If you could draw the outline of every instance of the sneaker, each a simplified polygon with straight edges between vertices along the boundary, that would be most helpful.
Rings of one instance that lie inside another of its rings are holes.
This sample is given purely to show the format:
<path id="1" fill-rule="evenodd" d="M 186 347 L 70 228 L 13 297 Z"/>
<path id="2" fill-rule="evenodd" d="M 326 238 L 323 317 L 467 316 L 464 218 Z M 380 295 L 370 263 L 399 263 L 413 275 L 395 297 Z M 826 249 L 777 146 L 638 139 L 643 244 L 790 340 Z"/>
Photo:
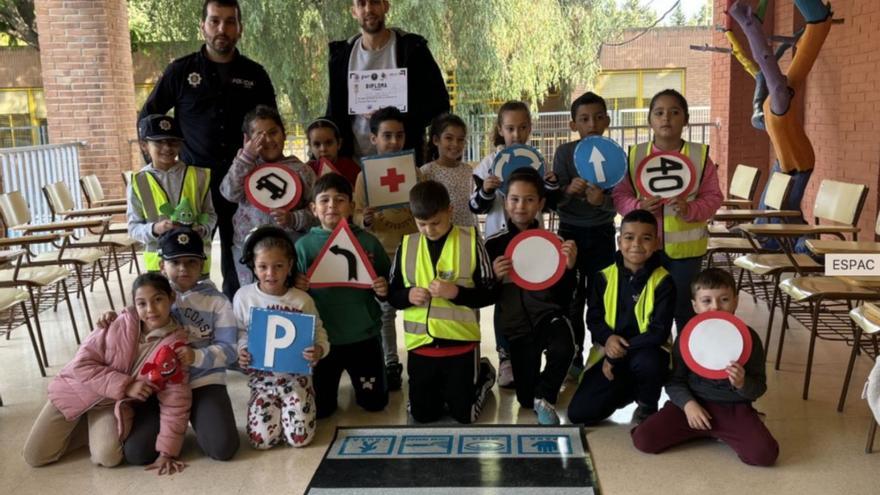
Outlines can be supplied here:
<path id="1" fill-rule="evenodd" d="M 568 371 L 567 378 L 572 381 L 578 383 L 584 371 L 584 367 L 582 365 L 573 363 L 570 367 Z"/>
<path id="2" fill-rule="evenodd" d="M 399 391 L 402 386 L 402 365 L 397 362 L 386 364 L 386 382 L 389 391 Z"/>
<path id="3" fill-rule="evenodd" d="M 511 361 L 508 359 L 501 359 L 499 364 L 498 375 L 498 385 L 502 388 L 514 388 L 514 379 Z"/>
<path id="4" fill-rule="evenodd" d="M 496 381 L 496 370 L 492 365 L 488 358 L 481 358 L 479 376 L 477 386 L 477 393 L 474 404 L 472 408 L 471 421 L 476 422 L 482 410 L 483 405 L 491 389 L 494 385 Z"/>
<path id="5" fill-rule="evenodd" d="M 657 412 L 657 407 L 647 405 L 639 404 L 633 414 L 631 422 L 637 425 L 642 423 L 646 419 L 653 414 Z"/>
<path id="6" fill-rule="evenodd" d="M 538 424 L 543 425 L 560 425 L 560 419 L 556 411 L 554 406 L 543 399 L 536 398 L 534 401 L 534 409 L 537 415 Z"/>

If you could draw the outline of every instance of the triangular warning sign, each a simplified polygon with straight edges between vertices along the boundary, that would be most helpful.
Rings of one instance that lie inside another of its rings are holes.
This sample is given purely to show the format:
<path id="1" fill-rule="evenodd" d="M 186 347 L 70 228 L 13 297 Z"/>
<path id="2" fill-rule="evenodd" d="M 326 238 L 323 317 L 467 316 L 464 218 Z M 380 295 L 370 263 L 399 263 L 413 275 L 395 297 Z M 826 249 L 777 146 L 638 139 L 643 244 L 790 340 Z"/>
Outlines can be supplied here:
<path id="1" fill-rule="evenodd" d="M 332 163 L 329 159 L 325 158 L 321 158 L 318 162 L 317 171 L 317 176 L 321 177 L 330 173 L 341 174 L 338 170 Z"/>
<path id="2" fill-rule="evenodd" d="M 377 276 L 371 262 L 349 226 L 348 222 L 343 218 L 333 231 L 322 249 L 309 268 L 307 274 L 311 288 L 343 287 L 371 289 L 374 281 Z"/>

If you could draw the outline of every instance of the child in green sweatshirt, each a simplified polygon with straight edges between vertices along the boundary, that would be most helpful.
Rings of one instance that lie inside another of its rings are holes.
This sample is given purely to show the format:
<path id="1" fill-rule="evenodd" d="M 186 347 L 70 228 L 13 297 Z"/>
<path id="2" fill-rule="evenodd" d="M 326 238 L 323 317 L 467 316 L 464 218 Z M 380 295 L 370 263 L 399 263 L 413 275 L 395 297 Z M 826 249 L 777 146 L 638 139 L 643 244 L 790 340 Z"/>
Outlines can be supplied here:
<path id="1" fill-rule="evenodd" d="M 380 334 L 382 312 L 377 298 L 384 300 L 388 292 L 388 283 L 385 275 L 390 271 L 390 261 L 382 245 L 376 237 L 353 224 L 351 230 L 372 264 L 377 275 L 373 281 L 372 290 L 344 287 L 310 288 L 306 272 L 319 255 L 340 221 L 351 216 L 353 209 L 351 184 L 341 175 L 330 173 L 317 180 L 313 189 L 314 198 L 310 206 L 322 226 L 313 228 L 295 244 L 298 264 L 296 287 L 308 291 L 315 301 L 333 348 L 333 353 L 318 363 L 313 374 L 318 418 L 328 417 L 336 410 L 339 383 L 343 370 L 349 374 L 355 394 L 356 404 L 369 411 L 382 411 L 388 403 L 388 391 L 385 380 L 384 357 Z"/>

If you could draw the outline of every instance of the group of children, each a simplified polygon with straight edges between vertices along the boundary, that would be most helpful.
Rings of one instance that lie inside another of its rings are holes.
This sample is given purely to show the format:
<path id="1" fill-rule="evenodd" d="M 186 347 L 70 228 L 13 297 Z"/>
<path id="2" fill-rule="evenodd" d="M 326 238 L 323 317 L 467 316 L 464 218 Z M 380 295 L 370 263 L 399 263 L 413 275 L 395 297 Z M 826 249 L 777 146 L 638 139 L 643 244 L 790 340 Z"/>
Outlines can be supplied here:
<path id="1" fill-rule="evenodd" d="M 431 127 L 428 160 L 404 207 L 376 209 L 369 206 L 359 165 L 339 155 L 340 133 L 330 120 L 318 119 L 307 128 L 313 161 L 307 164 L 283 155 L 284 126 L 276 110 L 259 106 L 244 119 L 244 144 L 221 185 L 225 198 L 237 202 L 235 248 L 241 286 L 231 304 L 207 278 L 206 242 L 216 220 L 207 191 L 208 172 L 176 160 L 182 137 L 173 117 L 149 116 L 138 126 L 142 145 L 153 161 L 131 181 L 128 216 L 131 235 L 144 243 L 148 273 L 136 278 L 133 289 L 134 308 L 105 315 L 68 365 L 50 383 L 48 400 L 25 444 L 24 457 L 34 467 L 55 461 L 74 445 L 75 431 L 87 428 L 93 461 L 100 465 L 149 464 L 163 474 L 184 469 L 178 457 L 189 419 L 201 448 L 214 459 L 230 459 L 239 447 L 234 415 L 225 384 L 225 369 L 236 364 L 248 374 L 247 434 L 253 448 L 266 449 L 282 443 L 302 447 L 313 439 L 317 420 L 334 414 L 342 372 L 349 373 L 357 405 L 367 411 L 384 411 L 390 392 L 403 386 L 394 318 L 402 311 L 411 416 L 417 422 L 433 422 L 447 415 L 462 423 L 476 422 L 497 372 L 481 351 L 479 308 L 495 305 L 494 325 L 500 361 L 498 385 L 514 388 L 520 407 L 534 410 L 539 424 L 560 424 L 555 404 L 567 375 L 580 380 L 567 411 L 572 423 L 597 424 L 625 405 L 637 402 L 632 438 L 637 449 L 655 453 L 692 438 L 714 436 L 731 445 L 745 463 L 772 465 L 779 448 L 751 405 L 766 389 L 763 352 L 758 339 L 746 366 L 730 363 L 727 380 L 706 380 L 688 370 L 674 341 L 671 374 L 669 344 L 673 319 L 680 329 L 696 311 L 736 311 L 736 286 L 726 271 L 698 271 L 706 246 L 706 223 L 721 203 L 716 171 L 705 146 L 680 139 L 688 117 L 685 97 L 669 89 L 652 98 L 649 117 L 655 140 L 631 148 L 628 178 L 608 192 L 578 177 L 573 160 L 575 142 L 561 146 L 545 176 L 529 168 L 516 170 L 506 181 L 506 194 L 491 164 L 502 147 L 529 142 L 531 115 L 523 102 L 506 102 L 498 112 L 494 150 L 474 169 L 461 161 L 468 128 L 457 115 L 440 115 Z M 302 353 L 313 369 L 310 375 L 251 370 L 247 332 L 253 307 L 315 315 L 314 343 Z M 512 261 L 504 253 L 514 237 L 522 231 L 543 228 L 542 213 L 550 207 L 559 213 L 565 273 L 553 286 L 543 290 L 524 289 L 511 282 Z M 378 274 L 369 290 L 345 287 L 312 288 L 306 274 L 339 223 L 345 219 Z M 636 164 L 650 152 L 663 150 L 688 154 L 696 166 L 699 184 L 689 196 L 668 201 L 638 195 L 632 181 Z M 260 163 L 279 163 L 300 176 L 306 194 L 291 210 L 263 211 L 247 202 L 244 178 Z M 394 108 L 382 108 L 370 116 L 371 141 L 379 155 L 401 151 L 405 140 L 405 116 Z M 588 92 L 573 102 L 571 127 L 581 138 L 603 134 L 610 123 L 603 98 Z M 142 377 L 142 369 L 167 347 L 173 349 L 185 379 L 160 386 Z M 182 200 L 189 202 L 191 223 L 179 222 Z M 585 328 L 590 330 L 592 344 L 584 361 Z M 672 400 L 657 411 L 663 386 Z M 485 232 L 480 233 L 475 214 L 486 214 Z M 623 214 L 617 243 L 614 216 Z"/>

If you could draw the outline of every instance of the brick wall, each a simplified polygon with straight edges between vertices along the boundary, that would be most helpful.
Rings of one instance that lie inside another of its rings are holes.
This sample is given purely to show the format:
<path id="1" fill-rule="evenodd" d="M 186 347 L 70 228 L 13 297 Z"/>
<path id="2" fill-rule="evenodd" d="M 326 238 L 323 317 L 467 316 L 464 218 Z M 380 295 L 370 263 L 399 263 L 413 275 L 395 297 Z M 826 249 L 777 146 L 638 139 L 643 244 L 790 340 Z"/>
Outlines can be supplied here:
<path id="1" fill-rule="evenodd" d="M 600 66 L 602 70 L 623 70 L 646 69 L 685 68 L 685 95 L 691 106 L 706 106 L 710 104 L 711 57 L 709 53 L 690 50 L 689 45 L 703 45 L 711 42 L 712 32 L 710 27 L 657 27 L 632 42 L 618 47 L 605 45 L 600 52 Z M 621 40 L 628 40 L 641 33 L 643 28 L 624 31 Z M 585 84 L 578 84 L 572 93 L 570 101 L 589 89 Z"/>
<path id="2" fill-rule="evenodd" d="M 751 126 L 752 101 L 754 89 L 754 80 L 730 54 L 712 53 L 711 58 L 711 118 L 719 127 L 712 135 L 710 143 L 710 155 L 720 168 L 719 174 L 722 190 L 726 192 L 728 182 L 737 164 L 745 164 L 762 169 L 760 191 L 767 178 L 768 165 L 769 139 L 764 131 L 758 131 Z M 727 5 L 727 0 L 715 0 L 714 11 L 714 25 L 724 25 L 726 17 L 723 13 Z M 715 30 L 712 34 L 711 46 L 730 47 L 724 34 Z M 737 26 L 733 23 L 738 38 L 744 42 L 745 38 Z"/>
<path id="3" fill-rule="evenodd" d="M 108 195 L 117 197 L 123 194 L 120 171 L 128 167 L 130 148 L 128 140 L 134 138 L 136 113 L 133 90 L 133 73 L 126 1 L 122 0 L 45 0 L 35 3 L 37 21 L 40 27 L 40 58 L 42 79 L 46 103 L 50 142 L 87 141 L 87 145 L 80 153 L 82 175 L 96 173 L 104 185 Z"/>
<path id="4" fill-rule="evenodd" d="M 880 3 L 857 0 L 838 0 L 831 3 L 835 19 L 844 19 L 844 23 L 833 26 L 810 74 L 802 96 L 804 108 L 804 125 L 816 153 L 816 165 L 803 204 L 805 215 L 812 215 L 813 204 L 821 179 L 831 179 L 865 184 L 870 188 L 860 222 L 860 239 L 872 240 L 878 210 L 877 205 L 880 169 L 880 85 L 875 81 L 880 62 L 880 34 L 876 27 L 880 21 Z M 803 20 L 790 0 L 777 1 L 775 11 L 781 30 L 802 26 Z"/>
<path id="5" fill-rule="evenodd" d="M 877 69 L 880 65 L 880 33 L 875 29 L 880 20 L 880 3 L 855 0 L 833 1 L 834 18 L 846 20 L 833 26 L 803 88 L 792 102 L 801 113 L 804 126 L 816 153 L 816 165 L 802 205 L 805 215 L 810 218 L 820 182 L 825 178 L 869 185 L 869 194 L 860 221 L 861 239 L 872 239 L 878 211 L 878 190 L 880 182 L 880 85 L 875 81 Z M 753 82 L 729 55 L 713 54 L 712 117 L 723 127 L 713 137 L 713 156 L 718 162 L 760 164 L 766 172 L 776 159 L 768 138 L 748 126 Z M 777 0 L 764 23 L 777 35 L 789 35 L 804 25 L 804 21 L 791 0 Z M 722 12 L 728 0 L 715 0 L 716 24 L 724 23 Z M 791 60 L 790 51 L 781 61 L 782 71 L 786 72 Z M 718 46 L 726 46 L 720 34 L 714 34 L 713 43 Z M 729 175 L 730 169 L 721 176 Z"/>

